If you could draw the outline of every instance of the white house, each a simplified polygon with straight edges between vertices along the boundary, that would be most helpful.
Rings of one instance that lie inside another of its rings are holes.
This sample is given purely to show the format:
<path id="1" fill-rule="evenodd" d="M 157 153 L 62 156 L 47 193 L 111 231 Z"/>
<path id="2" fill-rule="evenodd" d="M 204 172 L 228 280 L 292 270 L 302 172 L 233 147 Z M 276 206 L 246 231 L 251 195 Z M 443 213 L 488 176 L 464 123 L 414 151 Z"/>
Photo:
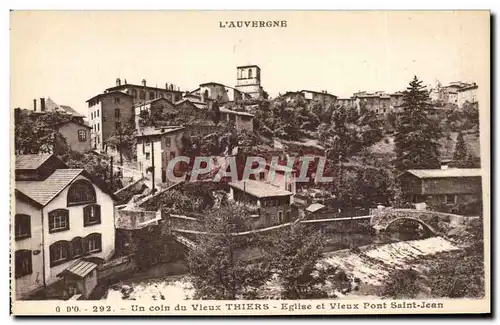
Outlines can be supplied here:
<path id="1" fill-rule="evenodd" d="M 24 155 L 16 157 L 15 205 L 13 222 L 14 242 L 12 249 L 14 258 L 15 292 L 17 299 L 22 298 L 43 287 L 51 285 L 60 279 L 59 275 L 84 260 L 88 266 L 87 272 L 78 275 L 95 279 L 96 266 L 113 255 L 115 244 L 114 209 L 114 196 L 101 181 L 90 175 L 82 169 L 69 169 L 53 155 Z M 67 288 L 70 294 L 77 294 L 78 288 Z"/>

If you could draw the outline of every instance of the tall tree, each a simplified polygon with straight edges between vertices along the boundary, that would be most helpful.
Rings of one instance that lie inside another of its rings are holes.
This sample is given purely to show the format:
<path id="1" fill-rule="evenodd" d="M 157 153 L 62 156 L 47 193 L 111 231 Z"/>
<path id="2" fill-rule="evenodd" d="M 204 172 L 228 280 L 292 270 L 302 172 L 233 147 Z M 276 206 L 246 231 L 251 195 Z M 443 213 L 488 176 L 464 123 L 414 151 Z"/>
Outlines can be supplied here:
<path id="1" fill-rule="evenodd" d="M 266 282 L 270 275 L 267 267 L 255 263 L 251 263 L 243 258 L 242 249 L 248 246 L 248 238 L 232 235 L 245 221 L 246 211 L 240 206 L 226 205 L 218 209 L 214 209 L 207 213 L 204 219 L 205 231 L 212 233 L 203 237 L 198 248 L 188 254 L 188 263 L 195 291 L 195 297 L 199 299 L 227 299 L 231 300 L 251 297 L 255 297 L 255 291 Z"/>
<path id="2" fill-rule="evenodd" d="M 409 87 L 403 93 L 403 109 L 396 127 L 395 142 L 396 159 L 394 161 L 394 167 L 400 172 L 409 169 L 416 169 L 437 168 L 440 166 L 439 159 L 439 140 L 442 134 L 441 128 L 438 121 L 430 117 L 430 111 L 431 107 L 428 92 L 422 82 L 415 76 L 409 84 Z"/>
<path id="3" fill-rule="evenodd" d="M 453 161 L 456 163 L 462 163 L 466 161 L 468 156 L 468 152 L 464 139 L 462 132 L 459 132 L 456 142 L 453 157 Z"/>

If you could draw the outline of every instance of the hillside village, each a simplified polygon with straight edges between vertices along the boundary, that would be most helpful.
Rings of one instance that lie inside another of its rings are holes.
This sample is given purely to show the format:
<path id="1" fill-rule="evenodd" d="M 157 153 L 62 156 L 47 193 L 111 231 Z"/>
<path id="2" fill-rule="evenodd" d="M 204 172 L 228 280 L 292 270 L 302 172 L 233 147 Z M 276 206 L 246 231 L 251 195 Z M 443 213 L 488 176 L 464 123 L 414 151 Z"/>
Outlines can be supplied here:
<path id="1" fill-rule="evenodd" d="M 161 87 L 149 85 L 146 79 L 134 84 L 120 77 L 101 93 L 88 96 L 86 116 L 48 97 L 33 100 L 33 108 L 15 108 L 15 185 L 14 248 L 17 299 L 99 299 L 115 289 L 125 300 L 134 294 L 132 285 L 120 285 L 138 277 L 160 278 L 172 274 L 191 274 L 197 297 L 219 299 L 260 295 L 263 290 L 250 290 L 242 284 L 224 293 L 207 288 L 206 275 L 214 250 L 229 250 L 236 269 L 243 269 L 256 279 L 252 286 L 261 288 L 271 275 L 262 273 L 268 257 L 283 255 L 279 250 L 289 244 L 280 233 L 299 225 L 307 228 L 304 233 L 290 234 L 298 245 L 313 245 L 315 253 L 305 262 L 314 266 L 322 254 L 372 244 L 375 237 L 390 231 L 394 218 L 418 219 L 396 227 L 397 232 L 410 233 L 414 240 L 436 236 L 460 240 L 471 235 L 471 224 L 482 218 L 482 198 L 477 85 L 473 82 L 454 82 L 429 89 L 416 79 L 395 93 L 358 91 L 348 98 L 340 98 L 326 90 L 294 90 L 272 97 L 263 88 L 264 72 L 256 65 L 236 67 L 236 84 L 232 86 L 206 80 L 186 92 L 170 82 Z M 435 154 L 424 160 L 401 155 L 404 129 L 422 137 L 435 133 Z M 337 282 L 338 272 L 329 270 L 323 280 L 339 284 L 334 291 L 336 296 L 350 292 L 353 279 Z M 247 157 L 263 157 L 265 164 L 247 179 L 243 177 Z M 214 177 L 227 169 L 229 156 L 236 162 L 238 180 L 223 178 L 214 182 Z M 425 116 L 429 129 L 422 131 L 407 125 L 409 116 Z M 412 115 L 412 93 L 423 96 L 421 115 Z M 212 234 L 224 234 L 231 244 L 227 248 Z M 288 297 L 302 297 L 302 290 L 287 290 Z M 331 177 L 332 181 L 324 183 L 318 181 L 319 176 Z M 298 157 L 308 157 L 310 163 L 306 168 Z M 445 248 L 439 254 L 457 253 L 454 249 Z M 170 170 L 169 163 L 187 156 Z M 192 182 L 197 167 L 204 171 Z M 315 291 L 307 297 L 323 296 Z M 303 176 L 310 178 L 306 182 L 297 180 Z M 394 241 L 385 235 L 383 243 Z M 195 256 L 205 257 L 206 265 Z M 179 268 L 180 259 L 188 265 Z M 312 280 L 302 285 L 311 287 Z M 204 163 L 196 166 L 202 156 Z"/>

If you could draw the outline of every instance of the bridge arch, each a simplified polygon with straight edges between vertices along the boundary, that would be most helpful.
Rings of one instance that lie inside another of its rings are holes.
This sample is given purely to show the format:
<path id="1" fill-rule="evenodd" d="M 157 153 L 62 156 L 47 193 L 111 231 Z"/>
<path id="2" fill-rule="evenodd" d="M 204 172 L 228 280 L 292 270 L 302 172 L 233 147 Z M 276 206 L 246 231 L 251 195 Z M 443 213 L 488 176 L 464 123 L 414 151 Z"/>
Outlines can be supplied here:
<path id="1" fill-rule="evenodd" d="M 438 235 L 438 232 L 432 227 L 425 222 L 418 218 L 410 217 L 396 217 L 387 223 L 383 228 L 378 228 L 386 230 L 390 228 L 389 227 L 397 222 L 398 222 L 402 220 L 411 220 L 416 222 L 420 224 L 426 229 L 434 235 Z"/>

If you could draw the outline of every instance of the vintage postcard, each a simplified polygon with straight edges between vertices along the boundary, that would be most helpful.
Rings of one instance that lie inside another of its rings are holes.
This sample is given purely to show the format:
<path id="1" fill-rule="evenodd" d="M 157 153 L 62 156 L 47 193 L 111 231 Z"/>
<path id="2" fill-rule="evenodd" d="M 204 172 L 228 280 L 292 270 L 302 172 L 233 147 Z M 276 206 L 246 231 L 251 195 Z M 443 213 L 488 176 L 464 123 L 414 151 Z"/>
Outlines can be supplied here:
<path id="1" fill-rule="evenodd" d="M 213 315 L 491 314 L 490 233 L 490 11 L 12 11 L 10 15 L 11 109 L 11 310 L 13 315 Z"/>

